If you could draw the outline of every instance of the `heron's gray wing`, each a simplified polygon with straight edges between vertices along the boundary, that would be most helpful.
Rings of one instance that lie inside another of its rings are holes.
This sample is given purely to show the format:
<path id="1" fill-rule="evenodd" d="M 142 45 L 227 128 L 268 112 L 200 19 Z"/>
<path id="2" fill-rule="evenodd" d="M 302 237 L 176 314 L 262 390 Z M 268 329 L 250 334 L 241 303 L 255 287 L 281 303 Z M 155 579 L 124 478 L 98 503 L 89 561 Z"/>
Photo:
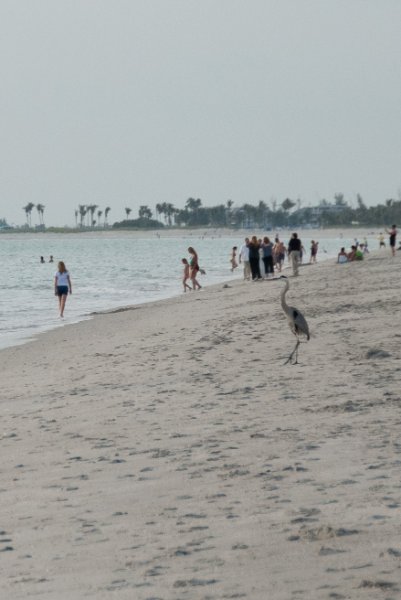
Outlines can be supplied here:
<path id="1" fill-rule="evenodd" d="M 309 341 L 310 337 L 309 328 L 306 320 L 302 314 L 301 312 L 296 309 L 293 309 L 293 311 L 294 325 L 297 332 L 298 333 L 303 333 L 307 338 Z"/>

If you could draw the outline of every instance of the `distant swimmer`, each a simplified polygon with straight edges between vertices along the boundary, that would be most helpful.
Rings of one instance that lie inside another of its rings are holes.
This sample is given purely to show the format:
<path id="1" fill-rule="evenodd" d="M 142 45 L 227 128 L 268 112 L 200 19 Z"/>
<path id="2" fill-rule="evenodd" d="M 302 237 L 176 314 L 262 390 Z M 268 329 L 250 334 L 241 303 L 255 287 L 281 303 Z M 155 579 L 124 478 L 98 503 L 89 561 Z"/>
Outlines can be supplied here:
<path id="1" fill-rule="evenodd" d="M 42 256 L 40 256 L 40 262 L 41 264 L 45 263 L 44 257 Z"/>
<path id="2" fill-rule="evenodd" d="M 63 318 L 66 301 L 68 293 L 72 294 L 72 288 L 70 276 L 63 261 L 58 262 L 58 270 L 55 274 L 54 283 L 55 291 L 55 295 L 58 296 L 59 303 L 60 317 Z"/>
<path id="3" fill-rule="evenodd" d="M 49 259 L 49 263 L 53 263 L 54 262 L 53 255 L 50 255 Z"/>

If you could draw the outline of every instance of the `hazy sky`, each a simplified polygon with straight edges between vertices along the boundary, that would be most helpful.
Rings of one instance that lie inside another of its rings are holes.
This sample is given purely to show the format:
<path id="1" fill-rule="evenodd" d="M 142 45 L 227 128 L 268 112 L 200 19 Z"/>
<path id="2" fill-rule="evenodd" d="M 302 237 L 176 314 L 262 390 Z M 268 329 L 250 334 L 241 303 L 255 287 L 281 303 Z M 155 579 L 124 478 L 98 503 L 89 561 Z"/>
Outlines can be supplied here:
<path id="1" fill-rule="evenodd" d="M 223 203 L 230 199 L 239 204 L 299 197 L 306 206 L 342 191 L 351 202 L 359 192 L 369 206 L 397 196 L 401 186 L 401 0 L 0 0 L 0 55 L 1 77 L 0 216 L 19 225 L 26 219 L 22 207 L 28 202 L 45 204 L 45 222 L 49 225 L 74 224 L 74 210 L 80 204 L 110 205 L 110 221 L 123 219 L 126 205 L 136 217 L 139 205 L 169 202 L 181 208 L 189 196 L 201 198 L 204 205 Z"/>

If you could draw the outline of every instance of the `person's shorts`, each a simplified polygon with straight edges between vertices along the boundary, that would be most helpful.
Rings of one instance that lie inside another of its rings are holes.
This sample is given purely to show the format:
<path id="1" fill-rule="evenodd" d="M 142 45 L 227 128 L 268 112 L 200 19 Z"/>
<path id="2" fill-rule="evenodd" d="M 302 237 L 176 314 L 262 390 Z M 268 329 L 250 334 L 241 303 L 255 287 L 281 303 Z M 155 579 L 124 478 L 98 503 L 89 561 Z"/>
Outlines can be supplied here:
<path id="1" fill-rule="evenodd" d="M 68 286 L 57 286 L 57 294 L 59 297 L 64 295 L 68 295 Z"/>

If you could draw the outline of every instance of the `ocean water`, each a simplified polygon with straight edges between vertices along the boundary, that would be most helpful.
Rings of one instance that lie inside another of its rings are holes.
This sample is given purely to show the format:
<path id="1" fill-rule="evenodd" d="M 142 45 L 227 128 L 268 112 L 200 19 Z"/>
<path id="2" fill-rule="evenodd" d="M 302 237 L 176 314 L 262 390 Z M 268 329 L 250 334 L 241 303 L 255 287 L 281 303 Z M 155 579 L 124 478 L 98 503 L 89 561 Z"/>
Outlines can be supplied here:
<path id="1" fill-rule="evenodd" d="M 181 258 L 188 257 L 187 248 L 193 245 L 199 254 L 200 264 L 206 271 L 206 275 L 200 275 L 201 285 L 205 286 L 242 277 L 241 267 L 231 274 L 229 261 L 231 248 L 235 245 L 241 247 L 244 235 L 234 233 L 230 235 L 187 233 L 138 234 L 127 232 L 96 232 L 77 234 L 0 234 L 0 348 L 19 344 L 33 338 L 40 332 L 89 318 L 92 313 L 157 300 L 182 294 L 181 276 L 182 270 Z M 71 274 L 73 294 L 68 297 L 64 321 L 58 317 L 58 301 L 54 294 L 54 278 L 58 260 L 63 260 Z M 349 247 L 354 239 L 345 237 L 320 240 L 318 260 L 335 259 L 341 246 Z M 301 236 L 304 246 L 309 253 L 311 237 L 310 233 Z M 377 239 L 368 236 L 369 245 L 377 247 Z M 290 233 L 282 232 L 281 237 L 286 243 Z M 39 263 L 41 254 L 45 257 L 46 264 Z M 54 263 L 48 263 L 50 254 L 54 256 Z M 315 239 L 319 239 L 318 232 L 312 232 Z"/>

